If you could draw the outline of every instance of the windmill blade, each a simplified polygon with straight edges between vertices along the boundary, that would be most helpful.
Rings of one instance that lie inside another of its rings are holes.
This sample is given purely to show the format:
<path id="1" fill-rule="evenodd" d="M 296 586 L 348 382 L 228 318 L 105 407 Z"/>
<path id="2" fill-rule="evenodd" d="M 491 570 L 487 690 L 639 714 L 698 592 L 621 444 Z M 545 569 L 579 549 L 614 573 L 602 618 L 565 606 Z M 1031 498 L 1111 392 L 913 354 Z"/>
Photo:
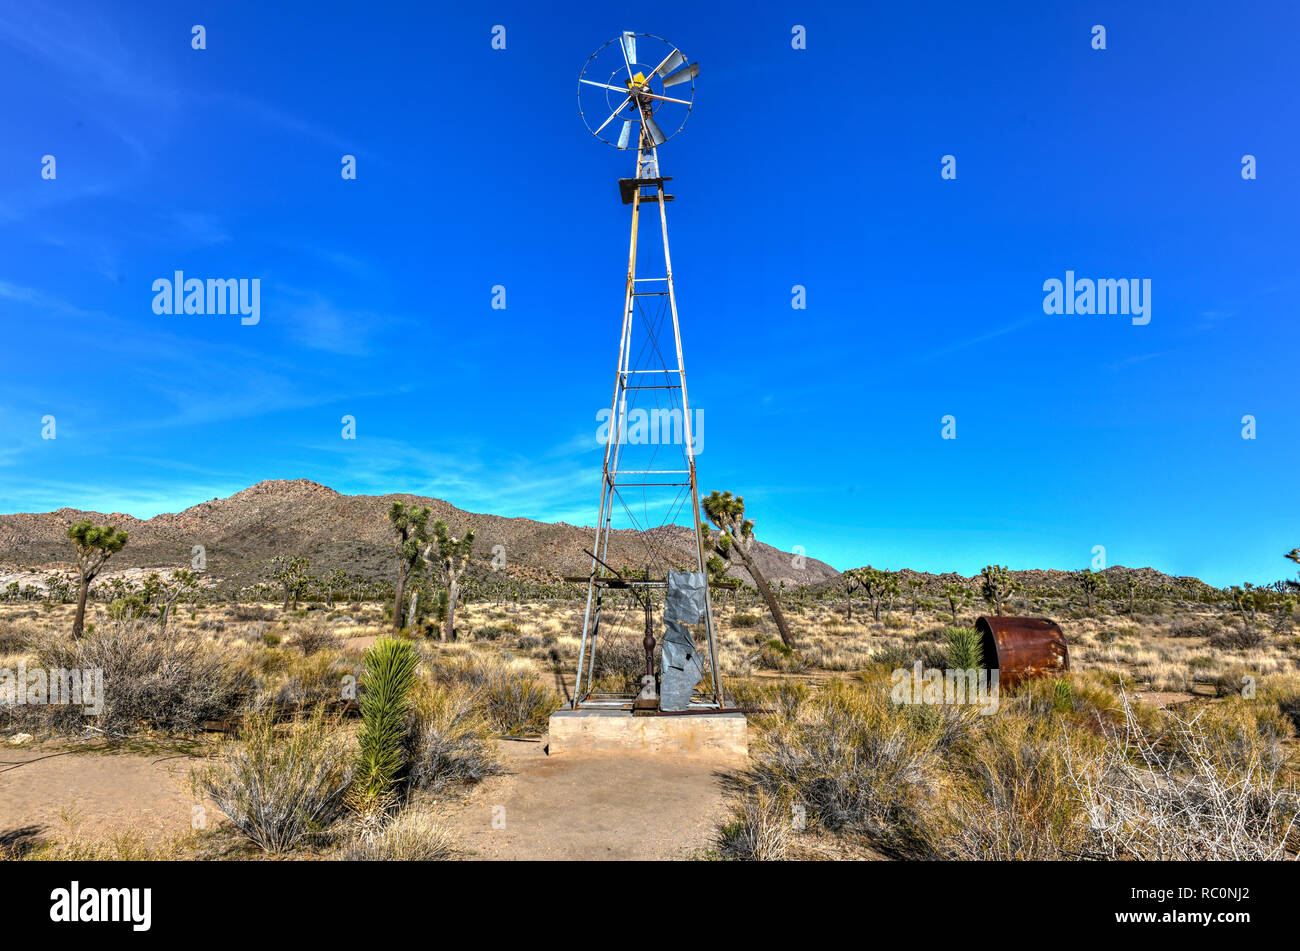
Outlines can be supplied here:
<path id="1" fill-rule="evenodd" d="M 699 68 L 698 63 L 689 66 L 663 79 L 663 87 L 669 87 L 696 78 L 699 73 Z"/>
<path id="2" fill-rule="evenodd" d="M 662 77 L 666 76 L 687 61 L 685 57 L 679 50 L 674 49 L 654 71 L 654 73 Z"/>
<path id="3" fill-rule="evenodd" d="M 683 104 L 689 106 L 693 104 L 689 101 L 645 92 L 640 92 L 636 94 L 639 98 L 643 98 L 661 101 Z"/>
<path id="4" fill-rule="evenodd" d="M 662 145 L 667 139 L 654 121 L 650 116 L 644 116 L 643 121 L 644 125 L 654 146 Z"/>
<path id="5" fill-rule="evenodd" d="M 620 87 L 585 79 L 580 79 L 580 83 L 618 92 L 625 95 L 627 91 L 627 86 Z"/>
<path id="6" fill-rule="evenodd" d="M 631 100 L 631 96 L 628 96 L 593 133 L 595 135 L 599 136 L 599 134 L 617 115 Z"/>
<path id="7" fill-rule="evenodd" d="M 632 124 L 632 119 L 625 119 L 617 144 L 617 148 L 622 149 L 626 149 L 629 141 Z"/>
<path id="8" fill-rule="evenodd" d="M 635 34 L 631 31 L 624 31 L 621 38 L 621 44 L 628 71 L 629 79 L 632 75 L 632 64 L 636 63 L 636 43 Z"/>

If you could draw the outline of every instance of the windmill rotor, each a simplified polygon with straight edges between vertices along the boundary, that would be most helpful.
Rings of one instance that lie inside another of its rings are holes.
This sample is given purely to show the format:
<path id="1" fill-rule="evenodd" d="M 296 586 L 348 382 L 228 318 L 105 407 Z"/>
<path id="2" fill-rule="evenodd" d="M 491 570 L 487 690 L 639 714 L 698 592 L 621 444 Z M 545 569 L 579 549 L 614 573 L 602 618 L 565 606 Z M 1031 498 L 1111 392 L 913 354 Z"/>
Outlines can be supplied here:
<path id="1" fill-rule="evenodd" d="M 579 113 L 590 132 L 597 138 L 620 149 L 637 149 L 643 138 L 657 148 L 683 128 L 693 106 L 695 80 L 699 72 L 698 64 L 687 64 L 687 58 L 679 49 L 656 35 L 627 31 L 596 49 L 580 72 L 578 89 Z"/>

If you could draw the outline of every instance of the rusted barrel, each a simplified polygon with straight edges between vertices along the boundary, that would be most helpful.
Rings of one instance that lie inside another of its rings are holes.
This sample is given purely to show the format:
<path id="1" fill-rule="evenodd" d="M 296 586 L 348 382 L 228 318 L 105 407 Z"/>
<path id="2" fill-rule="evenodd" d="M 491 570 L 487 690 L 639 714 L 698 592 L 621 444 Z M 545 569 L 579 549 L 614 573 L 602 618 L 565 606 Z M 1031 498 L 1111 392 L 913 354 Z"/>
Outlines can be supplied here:
<path id="1" fill-rule="evenodd" d="M 984 663 L 990 667 L 995 661 L 999 671 L 999 686 L 1009 688 L 1028 678 L 1052 675 L 1069 669 L 1068 651 L 1062 631 L 1056 623 L 1046 618 L 1007 616 L 980 616 L 974 626 L 981 636 Z"/>

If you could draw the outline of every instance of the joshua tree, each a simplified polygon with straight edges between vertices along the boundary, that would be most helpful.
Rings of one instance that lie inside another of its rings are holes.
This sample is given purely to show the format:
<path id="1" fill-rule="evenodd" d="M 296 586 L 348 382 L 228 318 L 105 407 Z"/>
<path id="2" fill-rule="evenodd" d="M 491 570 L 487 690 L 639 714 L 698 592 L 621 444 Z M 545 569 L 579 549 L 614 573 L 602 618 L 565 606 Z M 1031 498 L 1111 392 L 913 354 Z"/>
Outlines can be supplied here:
<path id="1" fill-rule="evenodd" d="M 898 576 L 892 573 L 888 573 L 885 590 L 885 594 L 887 601 L 887 611 L 892 614 L 894 610 L 896 600 L 901 592 L 901 588 Z"/>
<path id="2" fill-rule="evenodd" d="M 397 537 L 398 568 L 396 581 L 393 614 L 393 630 L 401 631 L 403 615 L 402 611 L 405 589 L 412 573 L 419 564 L 422 547 L 427 540 L 427 522 L 430 512 L 429 508 L 412 505 L 399 501 L 394 501 L 387 516 Z"/>
<path id="3" fill-rule="evenodd" d="M 69 579 L 61 573 L 52 573 L 44 580 L 47 600 L 53 603 L 65 603 L 70 600 L 71 586 Z"/>
<path id="4" fill-rule="evenodd" d="M 917 578 L 909 578 L 906 583 L 910 593 L 910 612 L 913 617 L 918 613 L 920 594 L 924 586 L 924 580 Z"/>
<path id="5" fill-rule="evenodd" d="M 957 622 L 957 613 L 968 605 L 972 596 L 971 590 L 964 585 L 953 583 L 947 583 L 944 589 L 945 597 L 948 601 L 953 622 Z"/>
<path id="6" fill-rule="evenodd" d="M 1300 548 L 1293 548 L 1290 552 L 1286 553 L 1284 557 L 1300 565 Z M 1300 581 L 1287 579 L 1286 584 L 1291 591 L 1300 591 Z"/>
<path id="7" fill-rule="evenodd" d="M 178 570 L 173 573 L 169 582 L 159 582 L 159 597 L 160 611 L 159 622 L 160 630 L 165 632 L 173 607 L 177 600 L 187 593 L 196 589 L 198 584 L 197 577 L 188 570 Z"/>
<path id="8" fill-rule="evenodd" d="M 857 588 L 861 590 L 871 605 L 874 619 L 879 621 L 881 606 L 892 593 L 897 593 L 897 582 L 890 572 L 884 571 L 867 566 L 859 569 L 851 569 L 845 573 L 854 576 Z"/>
<path id="9" fill-rule="evenodd" d="M 333 607 L 334 597 L 336 592 L 346 593 L 346 588 L 348 580 L 348 575 L 344 570 L 336 568 L 330 570 L 322 577 L 321 582 L 325 590 L 327 599 L 327 606 Z"/>
<path id="10" fill-rule="evenodd" d="M 77 566 L 80 577 L 77 607 L 72 633 L 73 638 L 81 638 L 84 633 L 85 611 L 89 586 L 110 556 L 124 548 L 128 540 L 128 532 L 117 529 L 115 525 L 95 526 L 87 519 L 70 526 L 66 535 L 74 543 L 77 553 Z"/>
<path id="11" fill-rule="evenodd" d="M 1096 598 L 1102 595 L 1106 588 L 1105 578 L 1088 569 L 1084 569 L 1077 574 L 1076 579 L 1080 590 L 1084 597 L 1086 607 L 1091 611 L 1095 606 Z"/>
<path id="12" fill-rule="evenodd" d="M 701 504 L 707 520 L 718 530 L 716 536 L 705 523 L 701 525 L 701 536 L 705 550 L 714 552 L 725 562 L 729 562 L 733 554 L 737 555 L 755 583 L 772 616 L 783 644 L 792 649 L 795 645 L 780 605 L 755 560 L 753 521 L 745 519 L 744 497 L 734 496 L 729 491 L 720 493 L 715 490 Z"/>
<path id="13" fill-rule="evenodd" d="M 851 622 L 852 618 L 852 598 L 854 593 L 862 587 L 861 580 L 857 570 L 849 569 L 842 573 L 841 579 L 844 584 L 847 607 L 847 615 L 846 620 Z"/>
<path id="14" fill-rule="evenodd" d="M 1012 593 L 1019 590 L 1019 584 L 1012 578 L 1008 569 L 999 565 L 988 565 L 981 571 L 981 598 L 994 609 L 995 614 L 1001 615 L 1003 606 Z"/>
<path id="15" fill-rule="evenodd" d="M 292 605 L 295 610 L 302 595 L 306 591 L 311 579 L 309 573 L 310 561 L 305 556 L 276 556 L 272 561 L 272 576 L 283 592 L 283 610 L 288 611 Z"/>
<path id="16" fill-rule="evenodd" d="M 1126 596 L 1126 613 L 1132 615 L 1135 609 L 1135 602 L 1138 595 L 1142 590 L 1142 585 L 1136 578 L 1130 577 L 1125 584 L 1124 589 Z"/>
<path id="17" fill-rule="evenodd" d="M 430 563 L 438 565 L 447 594 L 447 611 L 441 638 L 445 642 L 454 636 L 454 617 L 459 591 L 460 579 L 471 558 L 475 532 L 469 529 L 460 540 L 452 537 L 445 522 L 437 519 L 433 526 L 433 540 L 425 550 L 424 556 Z"/>
<path id="18" fill-rule="evenodd" d="M 1257 609 L 1261 607 L 1267 608 L 1269 599 L 1267 593 L 1258 589 L 1250 582 L 1244 582 L 1242 586 L 1232 586 L 1228 591 L 1235 608 L 1241 613 L 1243 620 L 1249 619 L 1253 621 L 1256 617 Z"/>
<path id="19" fill-rule="evenodd" d="M 724 592 L 732 583 L 727 574 L 727 562 L 717 555 L 711 555 L 706 559 L 705 566 L 710 584 L 720 585 L 720 601 L 725 596 Z"/>

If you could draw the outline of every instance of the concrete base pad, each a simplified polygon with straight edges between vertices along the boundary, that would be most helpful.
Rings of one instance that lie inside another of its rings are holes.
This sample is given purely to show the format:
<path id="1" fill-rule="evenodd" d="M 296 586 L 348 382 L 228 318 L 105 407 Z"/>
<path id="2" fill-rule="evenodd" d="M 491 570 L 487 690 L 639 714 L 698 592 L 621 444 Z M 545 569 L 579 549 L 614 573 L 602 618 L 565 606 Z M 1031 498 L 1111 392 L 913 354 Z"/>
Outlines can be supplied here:
<path id="1" fill-rule="evenodd" d="M 747 755 L 747 723 L 743 713 L 706 713 L 702 714 L 635 717 L 628 710 L 581 709 L 558 711 L 551 715 L 549 723 L 549 753 L 553 755 L 569 753 L 612 752 L 668 753 L 709 756 L 730 759 L 744 759 Z"/>

